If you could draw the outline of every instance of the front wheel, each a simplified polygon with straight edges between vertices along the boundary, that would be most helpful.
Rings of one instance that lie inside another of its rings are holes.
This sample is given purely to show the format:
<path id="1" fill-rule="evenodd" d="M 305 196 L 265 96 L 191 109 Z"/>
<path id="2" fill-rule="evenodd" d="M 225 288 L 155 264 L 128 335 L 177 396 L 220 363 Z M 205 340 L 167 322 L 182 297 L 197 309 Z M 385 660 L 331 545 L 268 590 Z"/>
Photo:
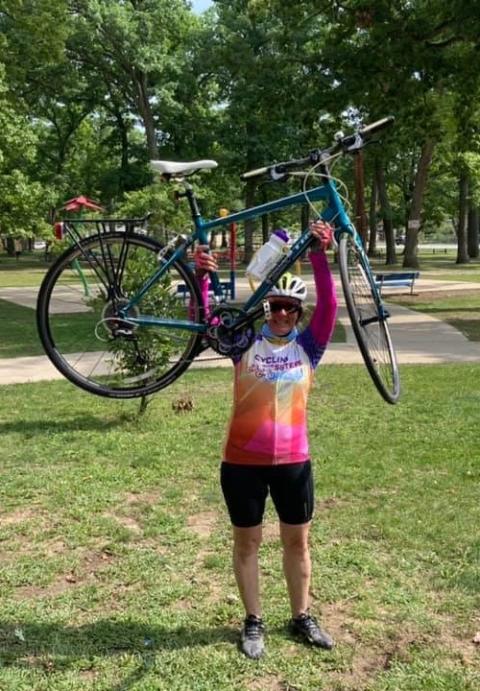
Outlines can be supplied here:
<path id="1" fill-rule="evenodd" d="M 350 233 L 342 233 L 339 242 L 339 265 L 342 284 L 347 309 L 360 350 L 369 373 L 377 389 L 386 401 L 393 404 L 397 402 L 400 394 L 400 386 L 397 362 L 387 323 L 387 315 L 375 287 L 372 283 L 371 273 L 366 265 L 367 259 L 357 246 L 354 239 Z"/>
<path id="2" fill-rule="evenodd" d="M 132 306 L 127 308 L 130 300 L 167 258 L 157 258 L 162 246 L 151 238 L 120 232 L 113 232 L 88 238 L 66 251 L 47 272 L 39 292 L 37 307 L 37 325 L 41 341 L 48 356 L 57 369 L 74 384 L 91 393 L 114 398 L 131 398 L 151 394 L 168 385 L 180 376 L 195 356 L 201 336 L 187 329 L 134 323 L 133 319 L 169 319 L 175 327 L 175 320 L 198 322 L 203 319 L 203 309 L 197 284 L 189 269 L 180 261 L 173 262 L 157 282 Z"/>

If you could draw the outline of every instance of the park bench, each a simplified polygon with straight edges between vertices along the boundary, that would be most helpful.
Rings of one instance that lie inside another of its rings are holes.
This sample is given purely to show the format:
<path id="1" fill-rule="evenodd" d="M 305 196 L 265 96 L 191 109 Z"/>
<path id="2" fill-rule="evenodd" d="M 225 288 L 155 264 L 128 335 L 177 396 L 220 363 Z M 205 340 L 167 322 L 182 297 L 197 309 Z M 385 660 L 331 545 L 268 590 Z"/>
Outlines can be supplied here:
<path id="1" fill-rule="evenodd" d="M 226 298 L 235 299 L 235 286 L 233 280 L 224 280 L 219 282 L 223 293 Z M 185 300 L 187 291 L 186 285 L 182 283 L 177 285 L 177 295 Z M 213 290 L 209 290 L 209 296 L 213 296 Z"/>
<path id="2" fill-rule="evenodd" d="M 410 294 L 413 294 L 413 290 L 415 281 L 420 276 L 420 272 L 401 272 L 386 274 L 376 274 L 375 279 L 376 285 L 381 295 L 382 289 L 388 287 L 388 288 L 409 287 L 410 289 Z"/>

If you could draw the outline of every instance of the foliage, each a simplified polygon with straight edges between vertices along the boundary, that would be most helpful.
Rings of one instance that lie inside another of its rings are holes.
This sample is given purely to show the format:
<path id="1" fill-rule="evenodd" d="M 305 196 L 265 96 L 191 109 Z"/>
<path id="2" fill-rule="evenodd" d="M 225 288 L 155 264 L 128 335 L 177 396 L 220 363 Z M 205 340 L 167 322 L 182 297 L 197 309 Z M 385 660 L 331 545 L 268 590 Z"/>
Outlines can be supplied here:
<path id="1" fill-rule="evenodd" d="M 52 198 L 51 191 L 40 183 L 31 178 L 25 170 L 31 165 L 35 157 L 36 137 L 28 118 L 15 110 L 10 101 L 8 92 L 3 80 L 3 71 L 0 64 L 0 235 L 21 237 L 33 234 L 40 236 L 46 233 L 48 228 L 44 218 Z"/>
<path id="2" fill-rule="evenodd" d="M 364 156 L 368 198 L 379 160 L 385 176 L 392 221 L 396 228 L 405 227 L 414 205 L 421 149 L 430 138 L 435 142 L 430 174 L 421 203 L 422 227 L 428 234 L 458 217 L 458 175 L 462 166 L 470 171 L 471 199 L 477 204 L 479 58 L 474 6 L 459 0 L 399 3 L 350 0 L 341 3 L 313 0 L 286 3 L 275 0 L 215 0 L 212 10 L 198 18 L 184 0 L 128 0 L 4 0 L 0 13 L 0 37 L 5 73 L 0 101 L 0 158 L 2 223 L 7 232 L 38 233 L 51 208 L 82 192 L 99 199 L 111 214 L 131 206 L 146 207 L 157 195 L 143 189 L 151 182 L 148 160 L 155 157 L 180 160 L 214 157 L 221 167 L 202 181 L 200 191 L 206 215 L 214 216 L 221 206 L 233 208 L 268 200 L 279 188 L 240 185 L 237 173 L 277 160 L 303 155 L 308 149 L 329 143 L 334 132 L 343 126 L 348 129 L 391 113 L 396 116 L 396 126 L 373 154 Z M 158 227 L 163 230 L 183 217 L 161 194 Z M 301 221 L 287 212 L 284 223 L 296 226 Z M 347 183 L 352 186 L 351 170 L 344 168 Z"/>
<path id="3" fill-rule="evenodd" d="M 174 188 L 162 182 L 157 182 L 137 191 L 126 193 L 124 200 L 118 210 L 119 216 L 123 218 L 141 218 L 150 213 L 152 214 L 148 222 L 149 232 L 160 241 L 164 243 L 179 233 L 191 232 L 191 217 L 185 205 L 178 204 L 174 198 Z"/>
<path id="4" fill-rule="evenodd" d="M 127 372 L 133 376 L 155 373 L 163 369 L 168 362 L 173 353 L 174 342 L 164 330 L 133 327 L 133 338 L 114 338 L 109 345 L 109 351 L 115 355 L 115 367 L 122 372 Z M 154 286 L 142 300 L 141 307 L 143 314 L 161 316 L 165 318 L 178 319 L 182 317 L 183 306 L 172 286 L 170 274 L 166 273 L 162 279 Z M 122 288 L 124 296 L 134 296 L 143 285 L 152 275 L 156 267 L 157 257 L 150 251 L 146 251 L 141 248 L 131 248 L 129 254 L 123 277 Z M 94 308 L 96 299 L 100 301 L 100 312 L 104 302 L 103 298 L 95 298 L 91 301 Z M 109 338 L 108 324 L 105 335 Z"/>

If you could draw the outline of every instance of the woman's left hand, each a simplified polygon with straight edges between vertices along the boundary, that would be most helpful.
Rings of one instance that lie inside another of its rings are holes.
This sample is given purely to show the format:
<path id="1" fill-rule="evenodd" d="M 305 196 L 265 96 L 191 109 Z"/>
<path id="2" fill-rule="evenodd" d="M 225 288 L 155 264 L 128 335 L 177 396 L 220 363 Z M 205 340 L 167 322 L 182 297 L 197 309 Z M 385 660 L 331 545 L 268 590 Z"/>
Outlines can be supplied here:
<path id="1" fill-rule="evenodd" d="M 318 242 L 319 249 L 323 251 L 327 250 L 330 246 L 332 242 L 333 238 L 333 229 L 331 225 L 326 222 L 322 220 L 318 220 L 310 223 L 310 230 L 312 234 Z"/>

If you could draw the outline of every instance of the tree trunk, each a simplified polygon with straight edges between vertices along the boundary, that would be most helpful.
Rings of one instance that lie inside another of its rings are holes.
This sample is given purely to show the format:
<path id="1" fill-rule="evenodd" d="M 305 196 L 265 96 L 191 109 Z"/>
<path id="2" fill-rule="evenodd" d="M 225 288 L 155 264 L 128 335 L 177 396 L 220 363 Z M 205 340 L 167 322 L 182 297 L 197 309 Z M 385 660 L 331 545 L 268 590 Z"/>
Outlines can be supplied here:
<path id="1" fill-rule="evenodd" d="M 309 225 L 310 219 L 310 206 L 307 204 L 305 204 L 301 206 L 300 215 L 300 227 L 302 233 Z"/>
<path id="2" fill-rule="evenodd" d="M 253 239 L 255 228 L 255 219 L 249 219 L 245 221 L 244 254 L 244 261 L 247 265 L 252 258 L 253 252 Z M 255 202 L 256 182 L 250 179 L 246 182 L 245 201 L 246 209 L 254 206 Z"/>
<path id="3" fill-rule="evenodd" d="M 477 258 L 479 255 L 479 207 L 470 205 L 468 213 L 467 232 L 467 238 L 468 254 L 470 258 Z"/>
<path id="4" fill-rule="evenodd" d="M 147 81 L 145 73 L 141 73 L 136 76 L 136 89 L 138 109 L 141 115 L 145 131 L 149 160 L 154 160 L 158 158 L 158 150 L 155 124 L 153 115 L 148 96 Z"/>
<path id="5" fill-rule="evenodd" d="M 385 263 L 388 265 L 395 264 L 397 260 L 395 242 L 392 219 L 392 213 L 389 201 L 385 180 L 383 161 L 378 157 L 375 162 L 375 173 L 379 199 L 386 246 L 386 258 Z"/>
<path id="6" fill-rule="evenodd" d="M 114 101 L 113 109 L 112 109 L 120 139 L 121 145 L 120 176 L 120 192 L 123 192 L 127 189 L 125 184 L 128 179 L 129 155 L 129 151 L 128 128 L 124 119 L 122 111 Z"/>
<path id="7" fill-rule="evenodd" d="M 223 227 L 222 225 L 221 234 L 221 249 L 226 249 L 228 246 L 228 232 L 224 225 Z"/>
<path id="8" fill-rule="evenodd" d="M 468 177 L 466 171 L 462 171 L 460 174 L 459 183 L 459 210 L 457 236 L 457 253 L 456 264 L 462 264 L 469 263 L 469 258 L 467 244 L 467 219 Z"/>
<path id="9" fill-rule="evenodd" d="M 368 230 L 367 225 L 367 219 L 365 210 L 364 181 L 364 177 L 363 152 L 360 150 L 354 157 L 355 196 L 355 225 L 358 233 L 362 240 L 364 247 L 366 247 Z"/>
<path id="10" fill-rule="evenodd" d="M 15 248 L 14 241 L 13 237 L 9 236 L 6 239 L 6 249 L 8 256 L 12 257 L 15 256 Z"/>
<path id="11" fill-rule="evenodd" d="M 434 147 L 434 139 L 427 139 L 423 145 L 416 173 L 406 232 L 403 266 L 415 268 L 419 267 L 417 252 L 418 244 L 418 238 L 421 222 L 421 214 L 424 194 L 428 177 L 429 168 L 431 163 Z"/>
<path id="12" fill-rule="evenodd" d="M 375 173 L 372 178 L 369 214 L 369 232 L 368 255 L 370 257 L 374 257 L 376 253 L 377 229 L 377 224 L 376 213 L 378 194 L 378 188 Z"/>
<path id="13" fill-rule="evenodd" d="M 261 218 L 262 228 L 262 242 L 265 243 L 268 241 L 270 233 L 269 232 L 269 219 L 268 214 L 264 214 Z M 262 203 L 266 204 L 267 200 L 266 186 L 261 186 L 262 198 Z"/>

